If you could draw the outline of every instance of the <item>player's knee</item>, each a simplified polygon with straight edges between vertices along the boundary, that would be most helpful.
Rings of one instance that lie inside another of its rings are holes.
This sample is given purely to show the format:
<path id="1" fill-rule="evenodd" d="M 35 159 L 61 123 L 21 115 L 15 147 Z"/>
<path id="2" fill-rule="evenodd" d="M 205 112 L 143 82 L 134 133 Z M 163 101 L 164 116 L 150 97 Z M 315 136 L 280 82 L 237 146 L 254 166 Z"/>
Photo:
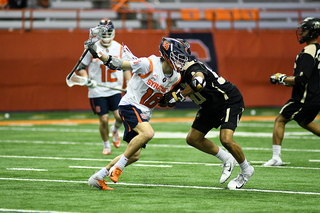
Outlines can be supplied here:
<path id="1" fill-rule="evenodd" d="M 232 137 L 230 137 L 227 135 L 220 135 L 220 140 L 222 145 L 227 149 L 230 147 L 233 142 L 233 141 Z"/>
<path id="2" fill-rule="evenodd" d="M 188 145 L 193 146 L 198 142 L 198 139 L 196 138 L 192 135 L 190 135 L 188 134 L 186 138 L 186 141 Z"/>
<path id="3" fill-rule="evenodd" d="M 148 130 L 150 131 L 143 132 L 142 137 L 143 135 L 144 141 L 146 141 L 146 142 L 151 140 L 154 136 L 155 133 L 153 129 Z"/>
<path id="4" fill-rule="evenodd" d="M 100 125 L 103 126 L 107 126 L 109 121 L 109 117 L 106 113 L 106 115 L 103 115 L 99 117 Z"/>

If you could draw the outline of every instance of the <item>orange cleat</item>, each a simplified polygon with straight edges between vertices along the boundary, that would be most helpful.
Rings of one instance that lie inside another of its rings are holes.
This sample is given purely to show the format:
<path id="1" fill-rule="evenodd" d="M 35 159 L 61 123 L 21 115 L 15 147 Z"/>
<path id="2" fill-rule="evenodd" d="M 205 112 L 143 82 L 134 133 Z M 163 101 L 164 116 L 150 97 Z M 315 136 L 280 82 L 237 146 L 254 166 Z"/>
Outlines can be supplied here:
<path id="1" fill-rule="evenodd" d="M 116 183 L 117 182 L 119 177 L 122 173 L 122 171 L 119 167 L 115 167 L 112 171 L 109 171 L 109 177 L 112 181 Z"/>
<path id="2" fill-rule="evenodd" d="M 116 148 L 119 148 L 121 144 L 121 139 L 120 139 L 118 131 L 111 131 L 112 133 L 112 137 L 113 143 Z"/>

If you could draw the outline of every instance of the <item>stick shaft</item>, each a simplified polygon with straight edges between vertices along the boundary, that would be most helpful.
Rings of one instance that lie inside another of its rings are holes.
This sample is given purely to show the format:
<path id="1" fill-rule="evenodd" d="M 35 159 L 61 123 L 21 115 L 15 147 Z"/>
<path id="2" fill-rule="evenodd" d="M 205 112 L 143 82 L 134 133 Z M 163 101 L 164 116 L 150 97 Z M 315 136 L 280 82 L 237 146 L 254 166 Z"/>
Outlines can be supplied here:
<path id="1" fill-rule="evenodd" d="M 78 61 L 70 73 L 68 74 L 67 79 L 67 80 L 71 80 L 70 79 L 72 75 L 75 71 L 79 65 L 82 61 L 85 56 L 89 50 L 90 49 L 86 49 L 83 53 Z"/>
<path id="2" fill-rule="evenodd" d="M 97 86 L 99 86 L 109 88 L 114 90 L 118 90 L 121 91 L 126 92 L 126 89 L 121 89 L 107 86 L 101 84 L 97 84 Z"/>

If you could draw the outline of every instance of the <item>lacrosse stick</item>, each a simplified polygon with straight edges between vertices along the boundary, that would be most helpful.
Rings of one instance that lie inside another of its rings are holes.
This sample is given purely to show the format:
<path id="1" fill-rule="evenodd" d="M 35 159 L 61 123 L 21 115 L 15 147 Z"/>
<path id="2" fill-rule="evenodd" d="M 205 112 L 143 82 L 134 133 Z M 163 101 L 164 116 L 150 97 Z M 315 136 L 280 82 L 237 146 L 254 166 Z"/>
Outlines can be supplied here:
<path id="1" fill-rule="evenodd" d="M 123 56 L 123 60 L 128 61 L 133 61 L 139 59 L 134 55 L 133 55 L 129 48 L 128 47 L 128 46 L 123 44 L 124 55 Z"/>
<path id="2" fill-rule="evenodd" d="M 75 85 L 84 86 L 86 85 L 87 81 L 87 77 L 77 75 L 74 73 L 73 73 L 70 78 L 71 79 L 67 79 L 66 77 L 66 82 L 69 87 L 71 87 Z M 126 89 L 122 89 L 111 87 L 101 84 L 97 84 L 97 86 L 103 87 L 115 90 L 117 90 L 121 91 L 126 92 Z"/>
<path id="3" fill-rule="evenodd" d="M 100 25 L 98 26 L 90 29 L 89 39 L 85 42 L 85 50 L 76 64 L 70 73 L 68 74 L 67 79 L 68 80 L 70 80 L 71 77 L 82 61 L 85 56 L 89 50 L 86 45 L 89 43 L 94 43 L 101 39 L 102 35 L 103 34 L 104 34 L 108 31 L 108 27 L 104 25 Z"/>

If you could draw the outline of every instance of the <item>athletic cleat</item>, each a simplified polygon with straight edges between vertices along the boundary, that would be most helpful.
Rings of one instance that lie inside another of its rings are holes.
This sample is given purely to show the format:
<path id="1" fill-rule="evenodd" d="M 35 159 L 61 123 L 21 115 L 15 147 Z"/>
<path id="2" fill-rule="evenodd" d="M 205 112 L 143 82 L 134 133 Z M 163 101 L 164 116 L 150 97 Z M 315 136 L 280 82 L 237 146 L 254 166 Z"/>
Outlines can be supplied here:
<path id="1" fill-rule="evenodd" d="M 230 156 L 227 161 L 223 164 L 223 169 L 222 174 L 220 179 L 220 183 L 222 184 L 226 182 L 230 177 L 234 168 L 234 166 L 235 166 L 237 162 L 231 154 L 229 154 Z"/>
<path id="2" fill-rule="evenodd" d="M 96 173 L 90 177 L 88 181 L 88 185 L 90 185 L 90 186 L 98 188 L 102 190 L 114 190 L 114 189 L 107 186 L 106 183 L 107 183 L 102 177 L 97 174 L 99 173 Z"/>
<path id="3" fill-rule="evenodd" d="M 249 166 L 251 171 L 248 173 L 242 173 L 242 172 L 234 179 L 230 181 L 227 187 L 228 187 L 228 189 L 232 190 L 241 189 L 248 181 L 254 173 L 254 168 L 251 166 Z"/>
<path id="4" fill-rule="evenodd" d="M 107 147 L 106 149 L 105 147 L 102 154 L 105 155 L 110 155 L 111 153 L 111 147 Z"/>
<path id="5" fill-rule="evenodd" d="M 121 144 L 121 139 L 120 139 L 118 131 L 113 132 L 111 127 L 112 137 L 113 143 L 116 148 L 119 148 Z"/>
<path id="6" fill-rule="evenodd" d="M 269 161 L 262 165 L 265 166 L 267 166 L 265 167 L 270 166 L 282 166 L 283 164 L 283 163 L 280 157 L 278 158 L 273 158 L 269 160 Z"/>
<path id="7" fill-rule="evenodd" d="M 109 174 L 109 178 L 115 183 L 117 182 L 119 177 L 122 173 L 122 171 L 119 167 L 115 167 L 112 171 L 111 169 L 113 168 L 110 169 Z"/>

